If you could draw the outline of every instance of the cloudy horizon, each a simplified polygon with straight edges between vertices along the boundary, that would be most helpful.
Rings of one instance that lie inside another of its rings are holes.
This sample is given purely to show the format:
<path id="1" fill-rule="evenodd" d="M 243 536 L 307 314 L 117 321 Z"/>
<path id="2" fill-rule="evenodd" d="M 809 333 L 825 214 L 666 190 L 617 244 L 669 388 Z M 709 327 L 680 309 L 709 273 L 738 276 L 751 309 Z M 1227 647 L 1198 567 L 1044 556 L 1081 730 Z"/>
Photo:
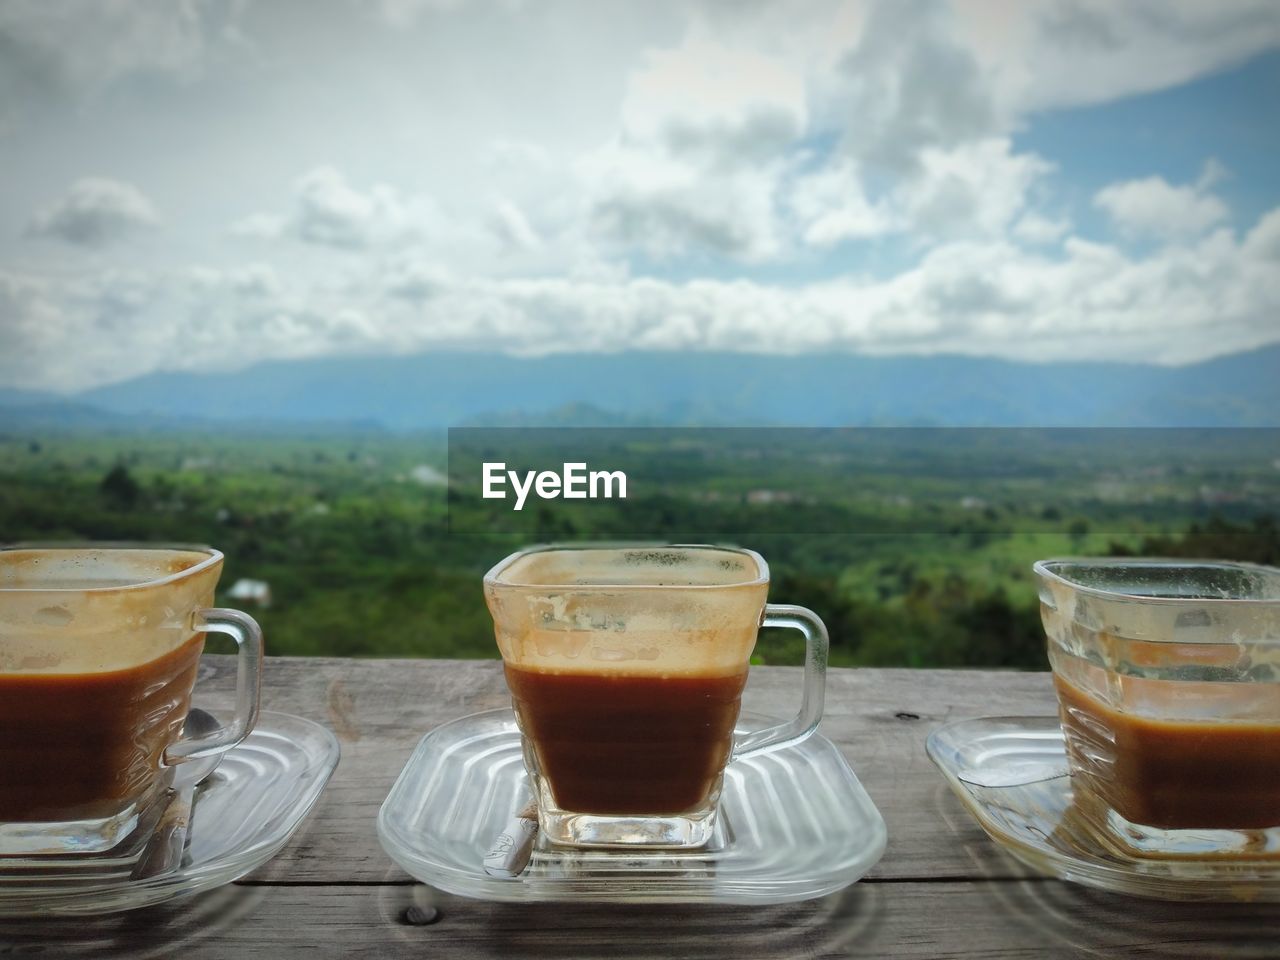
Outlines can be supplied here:
<path id="1" fill-rule="evenodd" d="M 626 350 L 967 354 L 1029 361 L 1110 360 L 1181 365 L 1280 341 L 1280 184 L 1274 104 L 1280 89 L 1280 7 L 1268 0 L 1213 3 L 1103 0 L 731 3 L 556 2 L 188 0 L 181 3 L 0 1 L 0 387 L 77 390 L 160 370 L 233 368 L 266 359 L 465 348 L 532 354 Z"/>

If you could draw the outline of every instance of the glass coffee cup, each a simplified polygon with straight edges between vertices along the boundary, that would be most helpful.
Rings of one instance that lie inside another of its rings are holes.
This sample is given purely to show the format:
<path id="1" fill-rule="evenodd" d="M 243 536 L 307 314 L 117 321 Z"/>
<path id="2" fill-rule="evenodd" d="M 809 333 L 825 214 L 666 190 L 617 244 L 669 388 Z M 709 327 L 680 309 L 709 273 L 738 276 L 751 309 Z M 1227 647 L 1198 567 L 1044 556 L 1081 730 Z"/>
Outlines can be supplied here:
<path id="1" fill-rule="evenodd" d="M 1133 857 L 1280 857 L 1280 570 L 1242 563 L 1135 559 L 1042 560 L 1035 567 L 1077 812 L 1100 840 Z"/>
<path id="2" fill-rule="evenodd" d="M 809 609 L 766 603 L 770 575 L 764 559 L 750 550 L 709 546 L 589 545 L 534 547 L 506 558 L 485 574 L 484 587 L 522 739 L 524 760 L 538 809 L 539 829 L 552 842 L 578 846 L 699 847 L 711 839 L 726 765 L 736 759 L 800 742 L 815 730 L 822 712 L 828 639 L 823 622 Z M 805 635 L 806 662 L 801 708 L 791 720 L 743 735 L 734 733 L 750 659 L 760 626 L 793 628 Z"/>
<path id="3" fill-rule="evenodd" d="M 141 544 L 26 544 L 0 548 L 0 856 L 96 853 L 111 850 L 128 838 L 169 783 L 175 764 L 222 753 L 244 740 L 256 722 L 263 646 L 259 626 L 243 612 L 211 608 L 224 555 L 209 547 Z M 210 631 L 231 635 L 238 647 L 236 712 L 229 724 L 196 738 L 182 736 L 205 636 Z"/>

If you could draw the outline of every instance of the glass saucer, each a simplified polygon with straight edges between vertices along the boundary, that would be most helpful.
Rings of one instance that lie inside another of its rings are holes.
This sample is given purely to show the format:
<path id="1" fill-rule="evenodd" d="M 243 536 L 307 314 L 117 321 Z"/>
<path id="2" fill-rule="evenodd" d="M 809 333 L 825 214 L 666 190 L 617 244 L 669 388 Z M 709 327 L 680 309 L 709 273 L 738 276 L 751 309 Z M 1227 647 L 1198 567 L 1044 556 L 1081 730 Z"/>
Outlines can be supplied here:
<path id="1" fill-rule="evenodd" d="M 1280 859 L 1216 859 L 1167 856 L 1144 858 L 1131 856 L 1097 838 L 1075 810 L 1063 737 L 1057 717 L 1002 717 L 960 721 L 932 731 L 925 749 L 964 805 L 993 840 L 1023 863 L 1042 873 L 1102 889 L 1160 899 L 1222 901 L 1280 902 Z"/>
<path id="2" fill-rule="evenodd" d="M 835 745 L 816 733 L 797 746 L 736 761 L 727 769 L 715 837 L 707 847 L 696 850 L 571 849 L 538 840 L 526 871 L 516 879 L 498 879 L 483 872 L 482 858 L 529 794 L 515 719 L 509 708 L 463 717 L 437 728 L 422 738 L 380 810 L 377 832 L 388 855 L 415 878 L 450 893 L 496 901 L 549 901 L 777 903 L 823 896 L 856 881 L 881 858 L 887 838 L 884 820 Z M 739 732 L 762 728 L 774 720 L 746 715 L 739 720 Z"/>
<path id="3" fill-rule="evenodd" d="M 41 869 L 41 858 L 27 858 L 7 864 L 0 857 L 0 916 L 104 914 L 150 905 L 220 885 L 241 877 L 276 855 L 310 811 L 337 764 L 340 746 L 332 733 L 317 723 L 288 714 L 264 710 L 249 737 L 225 755 L 213 773 L 197 788 L 190 814 L 187 846 L 180 864 L 167 872 L 134 880 L 126 868 L 132 860 L 113 855 L 76 857 L 72 867 L 69 855 L 49 859 L 48 869 Z"/>

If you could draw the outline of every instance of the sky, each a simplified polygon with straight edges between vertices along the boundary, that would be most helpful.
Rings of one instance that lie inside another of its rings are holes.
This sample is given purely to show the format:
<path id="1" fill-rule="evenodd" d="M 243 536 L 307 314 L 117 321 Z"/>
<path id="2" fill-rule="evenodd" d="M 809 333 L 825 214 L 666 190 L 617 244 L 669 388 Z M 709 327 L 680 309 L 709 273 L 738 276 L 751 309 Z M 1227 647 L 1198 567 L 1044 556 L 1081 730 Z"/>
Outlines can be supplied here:
<path id="1" fill-rule="evenodd" d="M 651 0 L 380 0 L 0 0 L 0 386 L 71 392 L 160 370 L 228 370 L 266 359 L 460 349 L 515 353 L 736 350 L 761 353 L 968 354 L 1038 362 L 1086 360 L 1184 364 L 1280 341 L 1280 5 L 1271 0 L 845 0 Z"/>

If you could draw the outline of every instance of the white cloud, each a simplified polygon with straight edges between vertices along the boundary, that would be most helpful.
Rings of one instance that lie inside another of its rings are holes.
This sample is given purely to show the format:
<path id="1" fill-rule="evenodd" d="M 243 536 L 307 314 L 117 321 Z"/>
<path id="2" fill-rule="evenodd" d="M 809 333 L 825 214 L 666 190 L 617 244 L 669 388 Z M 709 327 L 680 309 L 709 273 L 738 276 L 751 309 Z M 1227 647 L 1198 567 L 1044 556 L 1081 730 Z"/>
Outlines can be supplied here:
<path id="1" fill-rule="evenodd" d="M 260 240 L 292 240 L 312 248 L 345 254 L 353 264 L 363 257 L 398 255 L 431 259 L 440 265 L 494 275 L 524 269 L 564 269 L 575 257 L 573 216 L 580 215 L 580 205 L 571 212 L 563 208 L 569 185 L 562 175 L 527 170 L 505 182 L 519 198 L 495 193 L 484 200 L 466 199 L 454 209 L 448 211 L 427 194 L 400 192 L 384 184 L 359 187 L 332 165 L 322 165 L 303 174 L 294 183 L 291 209 L 286 214 L 259 212 L 244 217 L 230 225 L 231 236 Z M 517 145 L 502 144 L 486 162 L 497 169 L 522 152 Z"/>
<path id="2" fill-rule="evenodd" d="M 0 374 L 15 385 L 77 387 L 160 368 L 243 364 L 253 359 L 312 356 L 349 350 L 502 349 L 517 353 L 588 352 L 628 349 L 749 351 L 783 353 L 847 351 L 874 354 L 953 352 L 1031 360 L 1186 362 L 1274 342 L 1280 301 L 1280 209 L 1275 209 L 1239 238 L 1225 228 L 1183 243 L 1170 243 L 1136 259 L 1116 246 L 1068 237 L 1052 254 L 1027 250 L 999 237 L 940 242 L 915 264 L 885 278 L 844 278 L 793 287 L 743 279 L 674 281 L 625 276 L 514 278 L 462 276 L 414 254 L 397 255 L 352 280 L 323 276 L 308 284 L 287 281 L 264 263 L 151 275 L 109 270 L 81 280 L 0 274 L 4 361 Z"/>
<path id="3" fill-rule="evenodd" d="M 326 278 L 305 286 L 284 282 L 269 264 L 251 263 L 224 269 L 203 266 L 149 273 L 109 269 L 82 276 L 59 279 L 0 273 L 0 313 L 7 317 L 0 325 L 0 361 L 0 377 L 14 385 L 63 389 L 113 381 L 157 369 L 236 367 L 250 359 L 307 357 L 349 349 L 385 349 L 387 338 L 367 313 L 368 304 L 354 303 L 338 283 Z"/>
<path id="4" fill-rule="evenodd" d="M 39 278 L 0 270 L 0 382 L 21 386 L 44 387 L 50 382 L 42 365 L 32 363 L 33 358 L 55 360 L 60 353 L 64 360 L 70 355 L 76 365 L 83 363 L 60 342 L 61 332 L 59 326 L 60 313 L 49 283 Z"/>
<path id="5" fill-rule="evenodd" d="M 242 218 L 231 225 L 230 232 L 233 236 L 257 239 L 279 239 L 287 233 L 288 221 L 286 217 L 277 214 L 261 213 L 254 213 Z"/>
<path id="6" fill-rule="evenodd" d="M 1056 243 L 1064 238 L 1071 230 L 1071 223 L 1069 219 L 1049 216 L 1035 211 L 1028 211 L 1019 218 L 1013 227 L 1012 234 L 1017 240 L 1030 245 L 1047 245 Z"/>
<path id="7" fill-rule="evenodd" d="M 398 257 L 380 267 L 377 275 L 372 281 L 372 285 L 379 295 L 419 303 L 439 295 L 455 283 L 455 278 L 451 271 L 437 261 L 410 254 Z"/>
<path id="8" fill-rule="evenodd" d="M 121 370 L 144 372 L 152 367 L 138 365 L 155 355 L 144 342 L 154 333 L 138 322 L 139 313 L 146 310 L 148 280 L 136 274 L 109 269 L 88 277 L 47 277 L 14 272 L 0 273 L 0 378 L 16 387 L 67 388 L 114 380 Z"/>
<path id="9" fill-rule="evenodd" d="M 739 168 L 708 176 L 699 165 L 661 153 L 617 145 L 594 152 L 579 167 L 587 186 L 589 235 L 608 249 L 643 253 L 661 260 L 685 254 L 706 254 L 749 261 L 763 260 L 780 249 L 774 207 L 779 171 L 764 164 L 759 169 Z"/>
<path id="10" fill-rule="evenodd" d="M 331 167 L 323 166 L 310 171 L 299 179 L 295 187 L 295 210 L 291 226 L 298 239 L 309 243 L 348 248 L 366 247 L 380 239 L 394 237 L 411 228 L 408 212 L 392 188 L 382 185 L 375 186 L 366 194 L 352 188 L 338 171 Z"/>
<path id="11" fill-rule="evenodd" d="M 378 11 L 389 25 L 402 28 L 415 24 L 419 17 L 432 13 L 448 13 L 460 7 L 464 0 L 379 0 Z"/>
<path id="12" fill-rule="evenodd" d="M 891 234 L 908 234 L 919 244 L 931 245 L 942 240 L 978 236 L 991 238 L 1006 236 L 1016 220 L 1021 233 L 1034 243 L 1059 238 L 1066 227 L 1054 226 L 1048 218 L 1028 208 L 1030 192 L 1037 181 L 1053 167 L 1034 153 L 1016 153 L 1007 138 L 986 138 L 948 147 L 923 147 L 912 170 L 877 197 L 869 199 L 859 168 L 850 158 L 837 156 L 826 166 L 796 178 L 790 200 L 804 242 L 818 246 Z"/>
<path id="13" fill-rule="evenodd" d="M 386 184 L 376 184 L 364 191 L 352 186 L 341 172 L 329 165 L 323 165 L 306 172 L 294 182 L 293 207 L 287 216 L 270 213 L 253 213 L 231 225 L 232 235 L 265 239 L 273 239 L 288 236 L 308 244 L 354 251 L 412 240 L 438 224 L 440 213 L 434 201 L 426 196 L 405 197 Z"/>
<path id="14" fill-rule="evenodd" d="M 140 230 L 156 226 L 160 220 L 152 202 L 134 185 L 105 178 L 83 178 L 73 183 L 63 197 L 34 214 L 27 224 L 26 233 L 30 236 L 57 239 L 70 244 L 86 247 L 101 247 Z"/>
<path id="15" fill-rule="evenodd" d="M 653 145 L 675 156 L 700 157 L 710 164 L 738 164 L 777 155 L 806 130 L 807 108 L 803 77 L 780 60 L 748 48 L 733 49 L 710 39 L 689 37 L 677 48 L 650 52 L 643 67 L 631 77 L 622 107 L 623 140 L 628 143 Z"/>
<path id="16" fill-rule="evenodd" d="M 269 263 L 252 263 L 240 268 L 229 271 L 224 275 L 231 288 L 239 295 L 249 298 L 272 298 L 280 296 L 284 290 L 284 286 L 276 271 Z"/>
<path id="17" fill-rule="evenodd" d="M 973 52 L 998 115 L 1010 122 L 1037 111 L 1109 102 L 1132 95 L 1171 87 L 1238 63 L 1280 42 L 1280 18 L 1273 0 L 1129 0 L 1042 0 L 1038 2 L 1010 2 L 1006 0 L 953 0 L 955 38 Z"/>
<path id="18" fill-rule="evenodd" d="M 1280 261 L 1280 209 L 1275 209 L 1263 216 L 1246 237 L 1244 248 L 1250 258 L 1260 261 Z"/>
<path id="19" fill-rule="evenodd" d="M 915 266 L 884 279 L 845 279 L 791 288 L 751 281 L 695 281 L 679 283 L 643 278 L 601 283 L 566 279 L 467 281 L 437 287 L 431 299 L 384 314 L 400 330 L 404 350 L 449 343 L 472 346 L 496 339 L 514 351 L 541 352 L 643 348 L 678 350 L 740 350 L 788 353 L 841 350 L 880 354 L 954 352 L 1036 360 L 1121 360 L 1180 363 L 1272 342 L 1280 299 L 1272 243 L 1280 211 L 1275 211 L 1241 242 L 1223 230 L 1188 245 L 1163 247 L 1144 258 L 1133 260 L 1115 247 L 1068 239 L 1056 256 L 1032 253 L 1000 239 L 953 242 L 936 247 Z"/>
<path id="20" fill-rule="evenodd" d="M 921 0 L 799 0 L 795 2 L 536 5 L 419 0 L 296 5 L 204 0 L 52 4 L 13 0 L 0 6 L 0 85 L 42 122 L 14 125 L 0 101 L 0 158 L 19 172 L 0 184 L 0 213 L 21 224 L 33 197 L 56 196 L 77 158 L 164 191 L 165 242 L 110 248 L 109 241 L 158 222 L 156 206 L 127 182 L 73 191 L 32 218 L 27 232 L 96 248 L 94 258 L 0 236 L 0 255 L 10 265 L 0 297 L 0 336 L 35 345 L 22 368 L 0 373 L 69 386 L 206 359 L 228 364 L 349 349 L 398 350 L 455 346 L 534 350 L 650 348 L 990 353 L 1038 359 L 1189 359 L 1276 339 L 1280 214 L 1240 229 L 1215 191 L 1216 164 L 1190 185 L 1143 176 L 1099 190 L 1095 202 L 1114 228 L 1092 243 L 1073 236 L 1073 155 L 1044 156 L 1019 148 L 1018 132 L 1041 110 L 1101 102 L 1203 76 L 1280 41 L 1275 2 Z"/>
<path id="21" fill-rule="evenodd" d="M 975 55 L 958 36 L 955 13 L 946 4 L 927 0 L 917 3 L 875 2 L 857 44 L 849 50 L 838 67 L 839 82 L 832 91 L 840 112 L 841 147 L 862 163 L 894 172 L 913 169 L 925 148 L 945 149 L 1000 133 L 1005 129 Z"/>
<path id="22" fill-rule="evenodd" d="M 592 151 L 577 163 L 586 187 L 589 234 L 612 249 L 632 249 L 662 259 L 694 252 L 757 262 L 781 251 L 776 204 L 787 148 L 807 130 L 804 80 L 781 61 L 751 50 L 731 49 L 711 40 L 688 36 L 678 48 L 649 54 L 642 68 L 631 76 L 621 111 L 622 129 L 614 140 Z"/>
<path id="23" fill-rule="evenodd" d="M 1264 1 L 1236 0 L 1215 5 L 1137 1 L 1121 5 L 1081 0 L 1012 4 L 990 0 L 921 3 L 799 4 L 787 8 L 791 29 L 782 31 L 777 9 L 747 7 L 693 26 L 678 46 L 648 56 L 646 68 L 632 77 L 623 109 L 624 136 L 596 156 L 606 175 L 593 179 L 593 223 L 597 238 L 664 257 L 699 251 L 754 262 L 792 255 L 778 207 L 795 215 L 794 238 L 817 247 L 897 233 L 926 244 L 963 236 L 1012 236 L 1033 246 L 1058 243 L 1069 231 L 1069 218 L 1031 204 L 1032 189 L 1052 167 L 1044 158 L 1012 149 L 1010 135 L 1030 112 L 1064 104 L 1090 103 L 1177 83 L 1237 61 L 1280 40 L 1280 17 Z M 1102 199 L 1131 230 L 1193 233 L 1223 221 L 1219 203 L 1201 182 L 1190 205 L 1183 197 L 1107 195 Z M 815 165 L 793 165 L 806 136 L 836 133 L 839 153 Z M 1147 207 L 1170 207 L 1161 223 Z M 751 176 L 740 173 L 743 161 L 755 163 Z M 789 46 L 783 33 L 806 41 Z M 813 24 L 830 26 L 826 37 Z"/>
<path id="24" fill-rule="evenodd" d="M 33 113 L 34 105 L 60 99 L 82 100 L 92 98 L 119 81 L 138 76 L 165 76 L 187 81 L 198 75 L 214 49 L 226 45 L 234 48 L 243 41 L 238 26 L 246 4 L 235 0 L 190 0 L 156 3 L 145 0 L 61 0 L 55 4 L 40 0 L 7 0 L 0 10 L 0 119 L 12 123 L 18 114 Z"/>
<path id="25" fill-rule="evenodd" d="M 900 190 L 900 202 L 913 231 L 927 238 L 970 235 L 1002 236 L 1026 205 L 1028 192 L 1036 180 L 1053 168 L 1046 161 L 1033 153 L 1015 153 L 1009 140 L 1004 137 L 970 141 L 952 148 L 926 147 L 919 154 L 920 175 L 907 180 Z"/>
<path id="26" fill-rule="evenodd" d="M 496 198 L 493 204 L 489 221 L 491 230 L 504 247 L 525 250 L 535 250 L 541 246 L 542 241 L 520 208 L 513 202 L 505 198 Z"/>
<path id="27" fill-rule="evenodd" d="M 1099 191 L 1094 198 L 1094 205 L 1103 210 L 1122 233 L 1132 236 L 1150 236 L 1162 239 L 1196 236 L 1229 219 L 1229 210 L 1221 199 L 1208 191 L 1208 186 L 1221 176 L 1220 168 L 1210 163 L 1198 182 L 1190 185 L 1171 185 L 1163 177 L 1155 176 L 1112 184 Z"/>
<path id="28" fill-rule="evenodd" d="M 856 165 L 847 158 L 837 158 L 834 162 L 795 179 L 790 195 L 790 207 L 798 222 L 802 241 L 809 245 L 823 247 L 844 241 L 871 238 L 899 230 L 900 216 L 883 200 L 873 202 L 866 195 Z"/>

